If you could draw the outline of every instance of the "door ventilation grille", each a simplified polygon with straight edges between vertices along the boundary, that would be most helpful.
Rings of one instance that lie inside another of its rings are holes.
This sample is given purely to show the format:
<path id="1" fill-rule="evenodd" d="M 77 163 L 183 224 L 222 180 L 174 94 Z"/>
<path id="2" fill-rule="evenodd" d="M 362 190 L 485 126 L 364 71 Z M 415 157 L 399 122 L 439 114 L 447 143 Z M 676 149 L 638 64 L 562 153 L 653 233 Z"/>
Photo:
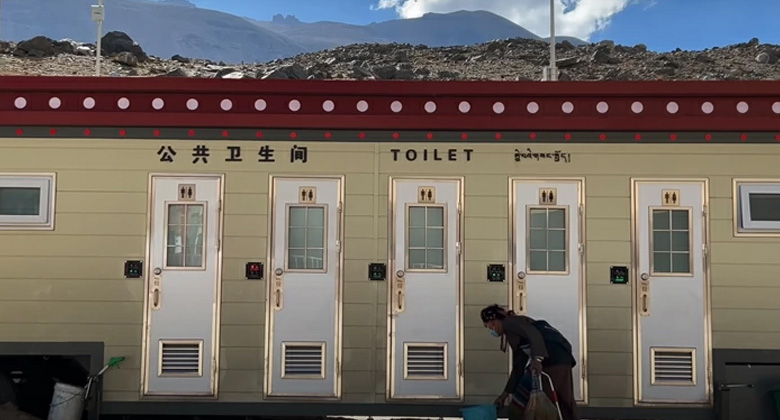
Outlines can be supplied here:
<path id="1" fill-rule="evenodd" d="M 695 349 L 652 349 L 652 374 L 653 384 L 666 385 L 695 385 L 695 379 L 696 375 L 695 366 Z"/>
<path id="2" fill-rule="evenodd" d="M 284 372 L 283 377 L 294 378 L 324 378 L 325 350 L 325 343 L 311 343 L 301 344 L 283 343 L 283 366 Z"/>
<path id="3" fill-rule="evenodd" d="M 160 374 L 168 376 L 200 376 L 202 373 L 202 355 L 203 341 L 176 342 L 170 341 L 161 341 Z"/>
<path id="4" fill-rule="evenodd" d="M 405 347 L 405 375 L 407 379 L 446 379 L 446 344 L 407 344 Z"/>

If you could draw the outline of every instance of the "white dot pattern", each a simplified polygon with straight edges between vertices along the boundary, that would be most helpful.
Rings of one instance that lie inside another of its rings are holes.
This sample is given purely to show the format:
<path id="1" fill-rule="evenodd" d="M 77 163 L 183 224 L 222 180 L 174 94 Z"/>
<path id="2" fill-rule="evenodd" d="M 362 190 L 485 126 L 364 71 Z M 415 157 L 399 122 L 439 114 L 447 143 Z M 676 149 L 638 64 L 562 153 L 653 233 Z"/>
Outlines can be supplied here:
<path id="1" fill-rule="evenodd" d="M 364 100 L 362 100 L 357 103 L 356 107 L 359 112 L 363 113 L 367 111 L 369 107 L 368 103 Z"/>
<path id="2" fill-rule="evenodd" d="M 705 102 L 701 105 L 701 109 L 703 113 L 708 114 L 712 113 L 714 110 L 714 105 L 710 102 Z"/>
<path id="3" fill-rule="evenodd" d="M 125 110 L 129 108 L 130 106 L 130 100 L 124 96 L 117 101 L 117 106 L 121 109 Z"/>
<path id="4" fill-rule="evenodd" d="M 669 102 L 666 108 L 668 113 L 672 114 L 676 114 L 679 110 L 679 105 L 675 102 Z"/>
<path id="5" fill-rule="evenodd" d="M 390 107 L 392 112 L 397 113 L 401 112 L 403 108 L 403 104 L 399 101 L 393 101 Z"/>
<path id="6" fill-rule="evenodd" d="M 199 103 L 197 99 L 191 98 L 187 100 L 186 105 L 187 109 L 191 111 L 196 111 L 199 107 Z"/>
<path id="7" fill-rule="evenodd" d="M 596 109 L 598 113 L 604 114 L 608 112 L 609 108 L 609 106 L 607 102 L 601 101 L 596 105 Z"/>
<path id="8" fill-rule="evenodd" d="M 636 101 L 638 102 L 633 102 L 631 106 L 631 111 L 636 114 L 638 114 L 642 113 L 644 109 L 644 105 L 640 102 Z"/>
<path id="9" fill-rule="evenodd" d="M 335 103 L 331 100 L 325 100 L 322 105 L 322 109 L 326 112 L 332 112 L 335 108 Z"/>
<path id="10" fill-rule="evenodd" d="M 502 114 L 505 110 L 505 105 L 501 102 L 495 102 L 493 105 L 493 112 L 496 114 Z"/>
<path id="11" fill-rule="evenodd" d="M 301 102 L 298 100 L 294 99 L 290 101 L 288 105 L 289 109 L 294 112 L 298 112 L 301 108 Z"/>
<path id="12" fill-rule="evenodd" d="M 570 102 L 564 102 L 561 107 L 562 111 L 567 114 L 569 114 L 573 112 L 574 110 L 574 104 Z"/>
<path id="13" fill-rule="evenodd" d="M 229 111 L 233 108 L 233 104 L 231 100 L 227 99 L 223 99 L 220 104 L 220 108 L 224 111 Z"/>
<path id="14" fill-rule="evenodd" d="M 52 109 L 58 109 L 62 105 L 62 101 L 57 97 L 52 97 L 49 101 L 49 107 Z"/>
<path id="15" fill-rule="evenodd" d="M 263 111 L 267 108 L 267 104 L 265 100 L 263 99 L 257 99 L 254 104 L 255 110 L 262 112 Z"/>
<path id="16" fill-rule="evenodd" d="M 458 106 L 460 112 L 465 114 L 466 113 L 470 112 L 471 108 L 471 104 L 470 103 L 466 101 L 462 101 L 461 103 L 460 101 L 459 108 Z"/>
<path id="17" fill-rule="evenodd" d="M 19 109 L 23 109 L 27 106 L 27 102 L 26 98 L 22 97 L 17 97 L 14 102 L 14 104 L 15 108 Z"/>
<path id="18" fill-rule="evenodd" d="M 160 98 L 155 98 L 152 102 L 152 107 L 156 110 L 160 110 L 164 108 L 165 104 L 164 100 Z"/>
<path id="19" fill-rule="evenodd" d="M 427 101 L 424 107 L 424 108 L 427 113 L 432 113 L 436 112 L 437 108 L 437 107 L 436 103 L 432 101 Z"/>
<path id="20" fill-rule="evenodd" d="M 538 103 L 534 102 L 529 102 L 526 108 L 529 113 L 534 114 L 535 114 L 539 111 L 540 107 L 539 107 Z"/>
<path id="21" fill-rule="evenodd" d="M 96 105 L 96 103 L 95 99 L 91 97 L 88 97 L 83 100 L 82 104 L 84 108 L 89 110 L 93 109 Z"/>

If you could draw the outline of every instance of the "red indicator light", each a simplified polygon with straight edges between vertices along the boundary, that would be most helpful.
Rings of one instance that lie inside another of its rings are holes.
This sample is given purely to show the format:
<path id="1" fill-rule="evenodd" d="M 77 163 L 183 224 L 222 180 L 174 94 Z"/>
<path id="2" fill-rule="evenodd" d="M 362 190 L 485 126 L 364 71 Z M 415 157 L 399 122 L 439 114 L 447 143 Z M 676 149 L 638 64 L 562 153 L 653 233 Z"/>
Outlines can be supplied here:
<path id="1" fill-rule="evenodd" d="M 745 142 L 748 138 L 746 134 L 741 134 L 740 136 L 740 140 L 744 142 L 744 140 Z"/>
<path id="2" fill-rule="evenodd" d="M 161 133 L 159 129 L 155 129 L 157 130 L 154 130 L 153 134 L 155 137 L 159 137 Z"/>
<path id="3" fill-rule="evenodd" d="M 358 136 L 361 139 L 365 139 L 366 135 L 364 132 L 360 132 Z"/>
<path id="4" fill-rule="evenodd" d="M 566 133 L 564 136 L 564 139 L 568 141 L 571 140 L 571 135 L 570 133 Z"/>
<path id="5" fill-rule="evenodd" d="M 536 139 L 537 136 L 536 133 L 530 133 L 529 136 L 530 139 Z"/>
<path id="6" fill-rule="evenodd" d="M 712 135 L 710 134 L 706 134 L 705 136 L 705 140 L 708 141 L 712 140 Z"/>
<path id="7" fill-rule="evenodd" d="M 291 132 L 290 134 L 290 138 L 292 139 L 296 139 L 298 136 L 296 132 Z"/>
<path id="8" fill-rule="evenodd" d="M 126 136 L 127 133 L 125 129 L 120 129 L 119 131 L 119 135 L 123 137 Z"/>
<path id="9" fill-rule="evenodd" d="M 433 133 L 427 133 L 427 136 L 426 136 L 428 140 L 432 140 L 434 137 Z"/>
<path id="10" fill-rule="evenodd" d="M 462 133 L 461 135 L 461 139 L 463 140 L 467 140 L 468 138 L 468 134 L 466 133 Z"/>
<path id="11" fill-rule="evenodd" d="M 55 128 L 51 128 L 53 129 L 50 129 L 50 133 L 51 135 L 55 135 L 57 134 L 57 130 Z"/>
<path id="12" fill-rule="evenodd" d="M 19 136 L 23 135 L 23 130 L 20 128 L 16 130 L 16 134 Z"/>
<path id="13" fill-rule="evenodd" d="M 638 133 L 634 135 L 634 137 L 636 141 L 640 141 L 642 139 L 642 135 Z"/>
<path id="14" fill-rule="evenodd" d="M 675 134 L 670 134 L 670 140 L 672 141 L 676 141 L 677 139 L 677 135 Z"/>
<path id="15" fill-rule="evenodd" d="M 399 137 L 399 133 L 395 132 L 397 133 L 393 133 L 392 137 L 394 138 L 392 139 L 397 139 L 395 140 L 399 139 L 400 135 Z"/>
<path id="16" fill-rule="evenodd" d="M 324 137 L 328 139 L 330 139 L 332 136 L 331 132 L 325 132 Z"/>
<path id="17" fill-rule="evenodd" d="M 262 138 L 263 136 L 263 135 L 262 131 L 257 131 L 256 134 L 256 138 Z"/>
<path id="18" fill-rule="evenodd" d="M 495 135 L 495 139 L 497 140 L 501 140 L 502 138 L 502 134 L 500 133 L 496 133 Z"/>
<path id="19" fill-rule="evenodd" d="M 778 141 L 780 141 L 780 134 L 779 134 L 775 136 L 775 140 Z"/>
<path id="20" fill-rule="evenodd" d="M 85 129 L 84 131 L 84 135 L 86 136 L 90 136 L 91 134 L 91 130 L 89 129 Z"/>
<path id="21" fill-rule="evenodd" d="M 195 132 L 194 130 L 190 130 L 189 129 L 188 134 L 190 137 L 194 137 L 195 136 Z"/>
<path id="22" fill-rule="evenodd" d="M 227 130 L 223 130 L 222 133 L 222 137 L 227 137 L 229 136 L 229 132 Z"/>
<path id="23" fill-rule="evenodd" d="M 599 139 L 602 141 L 605 141 L 607 137 L 606 138 L 606 134 L 603 133 L 599 135 Z"/>

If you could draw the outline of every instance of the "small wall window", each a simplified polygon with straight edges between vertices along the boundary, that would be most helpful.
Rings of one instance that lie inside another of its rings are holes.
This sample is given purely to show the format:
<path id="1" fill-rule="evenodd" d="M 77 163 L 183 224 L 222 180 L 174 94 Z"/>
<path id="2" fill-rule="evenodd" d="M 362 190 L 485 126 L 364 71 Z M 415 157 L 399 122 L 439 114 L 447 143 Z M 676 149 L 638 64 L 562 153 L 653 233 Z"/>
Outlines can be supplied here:
<path id="1" fill-rule="evenodd" d="M 780 234 L 780 180 L 773 182 L 737 182 L 735 190 L 736 208 L 736 225 L 738 233 L 753 233 Z"/>
<path id="2" fill-rule="evenodd" d="M 530 207 L 528 211 L 528 230 L 527 235 L 528 271 L 534 273 L 564 273 L 568 271 L 567 222 L 567 211 L 565 207 Z"/>
<path id="3" fill-rule="evenodd" d="M 51 230 L 54 226 L 54 208 L 55 174 L 38 175 L 16 174 L 0 174 L 0 229 L 11 230 Z"/>

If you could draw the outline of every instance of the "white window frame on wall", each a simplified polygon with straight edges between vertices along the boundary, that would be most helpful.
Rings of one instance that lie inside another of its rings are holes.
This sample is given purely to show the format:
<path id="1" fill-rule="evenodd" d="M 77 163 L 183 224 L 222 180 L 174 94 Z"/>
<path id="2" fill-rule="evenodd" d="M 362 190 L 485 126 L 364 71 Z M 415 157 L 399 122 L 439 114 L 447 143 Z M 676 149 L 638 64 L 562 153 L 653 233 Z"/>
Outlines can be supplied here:
<path id="1" fill-rule="evenodd" d="M 780 221 L 753 221 L 750 217 L 750 195 L 758 193 L 776 194 L 780 196 L 780 179 L 774 180 L 764 180 L 734 179 L 734 219 L 735 235 L 740 236 L 763 235 L 780 236 Z"/>
<path id="2" fill-rule="evenodd" d="M 56 174 L 52 173 L 0 173 L 0 187 L 11 188 L 40 188 L 40 210 L 38 215 L 0 215 L 0 230 L 53 230 L 54 226 L 56 179 Z"/>

